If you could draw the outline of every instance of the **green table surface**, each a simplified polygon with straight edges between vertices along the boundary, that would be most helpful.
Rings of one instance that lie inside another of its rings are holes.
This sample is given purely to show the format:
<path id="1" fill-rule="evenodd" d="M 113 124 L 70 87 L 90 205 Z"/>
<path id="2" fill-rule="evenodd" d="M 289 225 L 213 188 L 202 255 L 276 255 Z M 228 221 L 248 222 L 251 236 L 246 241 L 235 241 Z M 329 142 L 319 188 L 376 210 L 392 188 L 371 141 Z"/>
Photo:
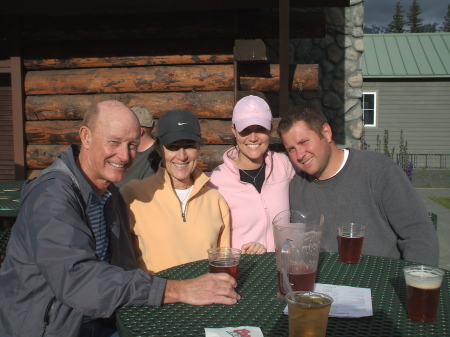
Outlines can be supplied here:
<path id="1" fill-rule="evenodd" d="M 204 328 L 208 327 L 217 328 L 231 326 L 259 326 L 265 337 L 274 336 L 288 336 L 288 317 L 282 313 L 285 305 L 276 301 L 277 285 L 275 257 L 273 252 L 261 255 L 243 255 L 239 269 L 237 292 L 243 297 L 236 305 L 230 306 L 221 305 L 195 306 L 179 303 L 160 306 L 124 307 L 117 311 L 117 328 L 121 336 L 205 336 Z M 450 336 L 450 295 L 449 272 L 446 271 L 441 291 L 437 322 L 424 324 L 410 321 L 406 315 L 405 284 L 402 267 L 413 263 L 394 259 L 363 255 L 359 264 L 350 264 L 340 263 L 338 253 L 321 253 L 316 282 L 331 284 L 370 288 L 372 293 L 373 316 L 361 318 L 329 318 L 326 336 Z M 196 277 L 208 272 L 208 260 L 203 260 L 171 268 L 157 274 L 169 279 L 184 279 Z"/>
<path id="2" fill-rule="evenodd" d="M 0 230 L 0 268 L 5 256 L 7 243 L 9 239 L 11 233 L 11 229 L 7 229 L 3 230 Z"/>
<path id="3" fill-rule="evenodd" d="M 20 199 L 21 189 L 23 185 L 24 181 L 2 181 L 0 184 L 0 217 L 17 217 L 19 210 Z"/>

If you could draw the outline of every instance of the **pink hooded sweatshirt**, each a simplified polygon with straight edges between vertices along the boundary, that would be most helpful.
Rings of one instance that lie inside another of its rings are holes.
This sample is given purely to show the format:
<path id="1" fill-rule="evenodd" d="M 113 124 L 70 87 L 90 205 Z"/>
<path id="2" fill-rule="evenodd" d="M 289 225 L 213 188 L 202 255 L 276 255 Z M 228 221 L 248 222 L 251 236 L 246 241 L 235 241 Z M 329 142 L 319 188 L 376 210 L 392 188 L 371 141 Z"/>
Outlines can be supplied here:
<path id="1" fill-rule="evenodd" d="M 222 195 L 230 208 L 231 220 L 231 247 L 240 249 L 242 245 L 253 241 L 265 245 L 268 252 L 274 252 L 275 248 L 272 225 L 272 221 L 277 214 L 285 210 L 289 210 L 289 184 L 294 174 L 294 170 L 287 156 L 276 152 L 268 151 L 265 161 L 266 165 L 265 179 L 260 194 L 252 184 L 241 181 L 238 167 L 235 163 L 239 153 L 236 147 L 227 150 L 223 156 L 224 163 L 215 168 L 211 173 L 209 185 L 217 189 Z"/>

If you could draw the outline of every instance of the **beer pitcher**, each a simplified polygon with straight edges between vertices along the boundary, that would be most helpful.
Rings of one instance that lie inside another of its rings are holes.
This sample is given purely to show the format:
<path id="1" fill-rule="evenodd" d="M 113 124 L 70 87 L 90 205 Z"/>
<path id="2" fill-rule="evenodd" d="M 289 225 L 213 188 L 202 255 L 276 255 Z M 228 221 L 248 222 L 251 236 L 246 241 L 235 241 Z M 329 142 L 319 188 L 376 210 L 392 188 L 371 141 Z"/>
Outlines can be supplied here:
<path id="1" fill-rule="evenodd" d="M 280 212 L 273 220 L 273 228 L 275 243 L 275 250 L 279 291 L 279 297 L 283 297 L 288 292 L 282 278 L 282 267 L 284 266 L 291 286 L 293 291 L 313 291 L 314 287 L 318 263 L 324 218 L 321 214 L 291 210 Z M 281 251 L 284 251 L 284 260 L 282 257 Z"/>

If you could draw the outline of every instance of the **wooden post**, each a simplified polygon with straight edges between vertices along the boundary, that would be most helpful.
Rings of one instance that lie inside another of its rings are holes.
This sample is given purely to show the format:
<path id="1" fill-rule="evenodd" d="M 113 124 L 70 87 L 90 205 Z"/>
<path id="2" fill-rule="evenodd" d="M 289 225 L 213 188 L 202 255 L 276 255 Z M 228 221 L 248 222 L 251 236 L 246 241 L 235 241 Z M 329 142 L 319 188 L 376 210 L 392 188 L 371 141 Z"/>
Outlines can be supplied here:
<path id="1" fill-rule="evenodd" d="M 290 33 L 289 35 L 290 5 L 289 0 L 279 0 L 279 48 L 280 80 L 280 107 L 280 117 L 286 115 L 289 108 L 289 93 L 288 89 L 289 85 L 288 81 L 289 77 L 289 57 Z"/>
<path id="2" fill-rule="evenodd" d="M 10 61 L 12 100 L 13 130 L 14 161 L 15 167 L 15 180 L 21 180 L 25 179 L 26 175 L 24 124 L 24 101 L 22 65 L 22 62 L 20 50 L 20 20 L 16 17 L 11 17 L 8 22 L 10 42 L 10 55 L 16 55 L 10 57 Z"/>

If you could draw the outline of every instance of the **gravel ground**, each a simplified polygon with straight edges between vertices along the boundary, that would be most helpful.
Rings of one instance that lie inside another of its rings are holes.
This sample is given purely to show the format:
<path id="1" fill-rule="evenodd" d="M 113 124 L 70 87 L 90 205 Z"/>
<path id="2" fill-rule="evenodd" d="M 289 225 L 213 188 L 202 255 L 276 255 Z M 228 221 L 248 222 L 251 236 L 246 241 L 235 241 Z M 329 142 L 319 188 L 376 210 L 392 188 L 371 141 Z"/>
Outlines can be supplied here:
<path id="1" fill-rule="evenodd" d="M 432 170 L 416 169 L 413 172 L 412 181 L 414 188 L 450 188 L 450 170 Z"/>

